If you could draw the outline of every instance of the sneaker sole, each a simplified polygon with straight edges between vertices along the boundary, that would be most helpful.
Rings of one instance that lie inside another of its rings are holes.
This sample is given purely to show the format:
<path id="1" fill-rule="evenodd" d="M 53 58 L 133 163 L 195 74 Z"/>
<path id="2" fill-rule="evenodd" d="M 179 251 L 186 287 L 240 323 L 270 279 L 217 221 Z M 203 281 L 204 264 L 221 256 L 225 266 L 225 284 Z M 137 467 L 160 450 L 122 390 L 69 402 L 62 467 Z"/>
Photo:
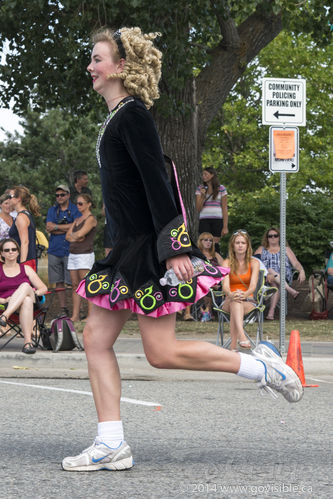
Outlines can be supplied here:
<path id="1" fill-rule="evenodd" d="M 82 466 L 73 467 L 66 465 L 62 464 L 62 468 L 66 471 L 83 471 L 81 472 L 94 471 L 104 470 L 113 471 L 119 471 L 129 469 L 133 467 L 134 465 L 133 457 L 131 457 L 121 460 L 109 463 L 104 463 L 94 464 Z"/>

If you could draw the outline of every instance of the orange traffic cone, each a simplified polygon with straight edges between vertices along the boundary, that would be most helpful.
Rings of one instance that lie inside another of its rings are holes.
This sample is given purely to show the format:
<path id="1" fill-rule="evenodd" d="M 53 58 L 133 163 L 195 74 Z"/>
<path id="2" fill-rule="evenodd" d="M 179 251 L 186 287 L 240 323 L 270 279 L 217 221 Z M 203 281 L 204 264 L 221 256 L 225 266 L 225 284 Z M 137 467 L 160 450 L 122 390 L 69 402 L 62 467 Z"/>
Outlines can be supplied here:
<path id="1" fill-rule="evenodd" d="M 300 338 L 300 334 L 298 330 L 292 330 L 290 336 L 289 345 L 286 363 L 289 366 L 294 370 L 300 379 L 303 387 L 317 387 L 320 385 L 306 384 L 302 356 Z"/>

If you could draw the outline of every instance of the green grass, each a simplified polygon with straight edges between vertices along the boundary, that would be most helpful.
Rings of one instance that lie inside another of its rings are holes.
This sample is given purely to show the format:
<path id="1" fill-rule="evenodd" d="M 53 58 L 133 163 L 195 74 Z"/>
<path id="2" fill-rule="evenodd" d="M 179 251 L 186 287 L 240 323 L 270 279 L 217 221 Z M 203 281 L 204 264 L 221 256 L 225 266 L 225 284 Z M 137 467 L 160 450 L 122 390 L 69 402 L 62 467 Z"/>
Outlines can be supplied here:
<path id="1" fill-rule="evenodd" d="M 299 330 L 302 341 L 333 341 L 333 320 L 319 321 L 315 321 L 294 319 L 286 321 L 285 337 L 289 339 L 290 333 L 293 329 Z M 190 321 L 184 321 L 178 320 L 176 324 L 176 331 L 177 337 L 195 337 L 203 339 L 208 338 L 215 338 L 218 325 L 216 321 L 205 323 Z M 264 322 L 264 339 L 278 339 L 280 334 L 280 328 L 279 321 Z M 139 330 L 137 320 L 134 319 L 127 322 L 124 327 L 121 336 L 134 337 L 139 337 Z M 256 324 L 251 324 L 247 329 L 250 334 L 256 335 Z M 76 330 L 81 333 L 85 323 L 75 323 Z M 225 330 L 228 331 L 228 325 Z"/>

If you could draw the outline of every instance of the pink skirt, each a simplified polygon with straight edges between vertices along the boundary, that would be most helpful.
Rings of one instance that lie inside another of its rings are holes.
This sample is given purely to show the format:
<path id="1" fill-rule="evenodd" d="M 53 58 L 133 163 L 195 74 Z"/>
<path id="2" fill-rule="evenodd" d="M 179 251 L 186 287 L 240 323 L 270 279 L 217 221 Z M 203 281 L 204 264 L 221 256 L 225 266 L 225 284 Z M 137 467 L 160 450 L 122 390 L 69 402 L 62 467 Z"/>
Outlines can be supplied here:
<path id="1" fill-rule="evenodd" d="M 136 290 L 133 297 L 129 297 L 128 292 L 122 291 L 122 288 L 126 288 L 125 284 L 116 282 L 109 293 L 101 294 L 95 294 L 95 296 L 87 296 L 87 284 L 86 280 L 81 281 L 77 289 L 77 293 L 82 297 L 87 299 L 96 305 L 109 310 L 130 310 L 134 313 L 156 318 L 177 312 L 196 302 L 209 293 L 209 291 L 213 286 L 218 285 L 229 272 L 230 268 L 218 267 L 214 267 L 218 275 L 203 275 L 199 275 L 186 283 L 171 287 L 167 286 L 162 291 L 162 287 L 151 291 L 151 287 L 141 290 Z M 187 302 L 185 297 L 195 290 Z M 182 298 L 182 301 L 176 301 L 179 294 Z M 125 295 L 123 299 L 121 293 Z M 148 308 L 152 309 L 151 313 Z M 195 287 L 193 284 L 195 280 Z"/>

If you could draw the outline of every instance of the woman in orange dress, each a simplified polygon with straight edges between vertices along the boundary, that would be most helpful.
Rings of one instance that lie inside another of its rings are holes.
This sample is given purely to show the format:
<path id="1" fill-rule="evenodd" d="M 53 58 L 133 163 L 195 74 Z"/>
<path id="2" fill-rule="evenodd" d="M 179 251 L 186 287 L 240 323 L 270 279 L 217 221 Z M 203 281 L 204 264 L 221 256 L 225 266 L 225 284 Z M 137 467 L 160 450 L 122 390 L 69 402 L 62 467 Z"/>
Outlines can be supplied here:
<path id="1" fill-rule="evenodd" d="M 237 349 L 237 343 L 242 348 L 250 349 L 251 345 L 244 332 L 243 323 L 244 316 L 254 308 L 253 295 L 257 284 L 260 264 L 258 260 L 252 257 L 252 248 L 250 238 L 247 232 L 243 230 L 238 230 L 231 237 L 229 243 L 229 253 L 228 257 L 224 262 L 224 266 L 230 267 L 230 274 L 226 276 L 223 282 L 223 290 L 227 296 L 222 308 L 230 314 L 230 330 L 231 340 L 230 349 L 236 351 Z"/>

